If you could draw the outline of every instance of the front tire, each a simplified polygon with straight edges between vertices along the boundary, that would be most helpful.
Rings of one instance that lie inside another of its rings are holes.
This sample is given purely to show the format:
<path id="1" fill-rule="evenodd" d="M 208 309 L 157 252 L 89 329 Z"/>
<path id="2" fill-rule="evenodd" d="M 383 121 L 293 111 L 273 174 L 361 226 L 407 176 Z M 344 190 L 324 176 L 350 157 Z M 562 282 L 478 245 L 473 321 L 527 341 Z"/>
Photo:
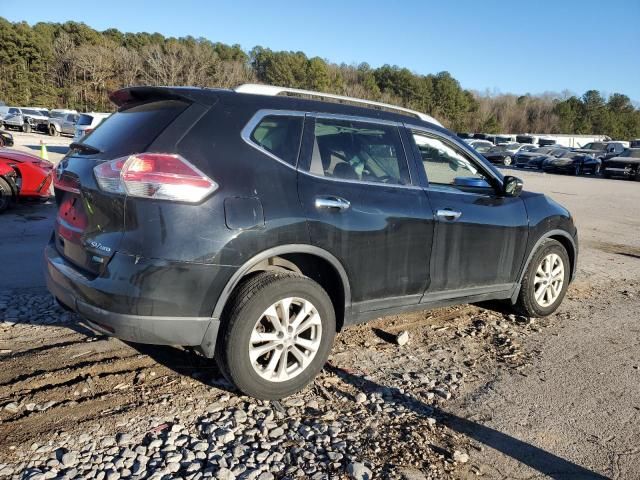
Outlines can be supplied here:
<path id="1" fill-rule="evenodd" d="M 49 128 L 49 135 L 55 137 L 60 135 L 60 132 L 54 127 L 56 126 L 50 125 Z"/>
<path id="2" fill-rule="evenodd" d="M 506 156 L 503 161 L 504 166 L 510 166 L 512 163 L 512 158 L 510 156 Z"/>
<path id="3" fill-rule="evenodd" d="M 560 305 L 565 295 L 569 283 L 571 266 L 567 251 L 561 243 L 552 239 L 546 239 L 542 243 L 530 262 L 523 278 L 518 298 L 515 307 L 521 313 L 529 317 L 543 317 L 552 314 Z"/>
<path id="4" fill-rule="evenodd" d="M 261 272 L 250 278 L 238 288 L 223 316 L 221 329 L 216 346 L 215 359 L 224 376 L 244 393 L 259 399 L 268 400 L 284 398 L 304 388 L 323 368 L 332 347 L 336 329 L 335 314 L 332 302 L 325 290 L 310 278 L 291 272 Z"/>
<path id="5" fill-rule="evenodd" d="M 31 125 L 28 123 L 24 123 L 22 127 L 22 132 L 25 133 L 31 133 Z"/>

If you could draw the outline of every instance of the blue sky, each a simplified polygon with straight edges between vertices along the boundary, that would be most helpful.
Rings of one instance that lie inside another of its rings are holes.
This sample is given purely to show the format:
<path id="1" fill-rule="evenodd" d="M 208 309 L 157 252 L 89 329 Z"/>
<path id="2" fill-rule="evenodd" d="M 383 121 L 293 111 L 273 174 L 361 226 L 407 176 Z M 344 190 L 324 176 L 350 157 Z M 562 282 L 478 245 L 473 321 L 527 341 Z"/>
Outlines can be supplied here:
<path id="1" fill-rule="evenodd" d="M 258 44 L 276 50 L 298 50 L 339 63 L 366 62 L 375 67 L 388 63 L 406 67 L 422 75 L 446 70 L 459 80 L 464 88 L 517 93 L 561 92 L 565 89 L 580 95 L 592 87 L 606 93 L 621 92 L 640 102 L 640 0 L 576 1 L 572 0 L 512 1 L 483 0 L 437 1 L 371 1 L 327 0 L 316 2 L 271 0 L 258 2 L 246 0 L 224 1 L 167 0 L 137 1 L 133 0 L 85 1 L 0 0 L 0 15 L 12 21 L 81 21 L 98 30 L 114 27 L 124 31 L 156 31 L 168 36 L 190 35 L 231 44 L 238 43 L 247 50 Z"/>

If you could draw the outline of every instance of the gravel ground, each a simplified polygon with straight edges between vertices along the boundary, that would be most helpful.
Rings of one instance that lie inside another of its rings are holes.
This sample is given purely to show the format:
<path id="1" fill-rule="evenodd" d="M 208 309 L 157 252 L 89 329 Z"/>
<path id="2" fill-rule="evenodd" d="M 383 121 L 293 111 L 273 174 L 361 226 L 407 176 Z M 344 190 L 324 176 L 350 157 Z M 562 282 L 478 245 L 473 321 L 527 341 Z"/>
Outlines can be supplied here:
<path id="1" fill-rule="evenodd" d="M 444 478 L 466 467 L 478 446 L 444 425 L 450 420 L 443 407 L 468 383 L 476 384 L 485 373 L 496 368 L 518 369 L 527 355 L 519 349 L 519 339 L 543 328 L 540 323 L 471 306 L 386 318 L 341 334 L 324 373 L 305 391 L 282 402 L 263 402 L 235 394 L 210 362 L 190 352 L 155 347 L 133 348 L 119 341 L 65 328 L 78 328 L 73 314 L 60 311 L 46 295 L 8 293 L 0 296 L 0 309 L 6 318 L 0 330 L 5 367 L 0 375 L 2 413 L 0 473 L 18 478 L 164 478 L 274 478 L 372 478 Z M 399 333 L 409 339 L 402 347 L 395 342 Z"/>
<path id="2" fill-rule="evenodd" d="M 545 191 L 572 209 L 581 231 L 581 253 L 578 277 L 559 312 L 545 319 L 518 318 L 496 305 L 464 306 L 389 317 L 345 330 L 338 337 L 327 367 L 306 390 L 282 402 L 261 402 L 237 394 L 223 379 L 214 364 L 189 350 L 129 344 L 94 334 L 78 324 L 76 316 L 57 307 L 43 288 L 0 289 L 0 478 L 356 478 L 422 479 L 427 478 L 638 478 L 639 389 L 640 247 L 638 210 L 640 187 L 630 182 L 520 173 L 532 189 Z M 24 207 L 34 210 L 0 218 L 0 230 L 20 225 L 22 237 L 51 217 L 48 213 L 36 222 L 17 221 L 49 206 Z"/>
<path id="3" fill-rule="evenodd" d="M 56 165 L 68 151 L 68 147 L 73 140 L 72 137 L 65 136 L 53 137 L 43 133 L 35 132 L 27 134 L 15 131 L 10 131 L 14 138 L 15 145 L 12 148 L 40 156 L 41 152 L 41 142 L 45 144 L 47 148 L 48 159 Z"/>

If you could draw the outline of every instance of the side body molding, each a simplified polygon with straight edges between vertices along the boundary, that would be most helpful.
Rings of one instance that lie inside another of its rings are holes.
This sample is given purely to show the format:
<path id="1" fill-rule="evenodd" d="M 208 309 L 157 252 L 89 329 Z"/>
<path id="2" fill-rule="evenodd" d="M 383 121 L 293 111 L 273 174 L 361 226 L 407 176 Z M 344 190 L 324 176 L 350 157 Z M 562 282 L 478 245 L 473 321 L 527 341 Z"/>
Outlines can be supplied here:
<path id="1" fill-rule="evenodd" d="M 307 244 L 289 244 L 271 248 L 261 252 L 253 257 L 242 265 L 233 275 L 224 288 L 216 304 L 212 315 L 213 319 L 219 320 L 223 310 L 231 294 L 235 288 L 240 282 L 243 276 L 262 261 L 274 256 L 299 253 L 315 255 L 329 262 L 335 269 L 338 273 L 343 284 L 346 315 L 351 304 L 351 294 L 349 280 L 346 271 L 337 258 L 327 251 L 318 247 Z"/>

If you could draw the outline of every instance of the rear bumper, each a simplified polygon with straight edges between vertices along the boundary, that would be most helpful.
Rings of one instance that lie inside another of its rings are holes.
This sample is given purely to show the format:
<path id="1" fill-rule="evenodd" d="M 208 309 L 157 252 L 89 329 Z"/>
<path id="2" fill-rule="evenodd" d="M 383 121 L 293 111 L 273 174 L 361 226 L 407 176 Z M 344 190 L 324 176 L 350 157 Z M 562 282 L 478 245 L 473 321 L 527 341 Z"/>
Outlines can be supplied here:
<path id="1" fill-rule="evenodd" d="M 47 288 L 60 303 L 79 314 L 87 326 L 101 333 L 131 342 L 162 345 L 196 346 L 208 357 L 213 357 L 219 324 L 219 320 L 202 314 L 203 309 L 211 313 L 214 309 L 206 305 L 197 307 L 192 303 L 199 295 L 195 290 L 188 298 L 166 298 L 164 302 L 154 298 L 148 287 L 162 296 L 164 292 L 173 290 L 176 295 L 192 289 L 194 282 L 203 275 L 201 271 L 190 273 L 188 268 L 182 268 L 179 275 L 187 287 L 174 284 L 175 276 L 161 269 L 161 264 L 167 269 L 176 269 L 175 265 L 167 265 L 159 260 L 154 266 L 152 274 L 148 272 L 149 265 L 139 264 L 137 275 L 124 275 L 123 259 L 118 259 L 114 268 L 103 275 L 93 278 L 80 271 L 60 255 L 51 242 L 45 249 L 45 271 Z M 216 289 L 209 284 L 202 284 L 202 295 L 214 294 L 213 303 L 217 300 Z M 164 278 L 173 285 L 162 285 Z M 216 265 L 209 265 L 213 270 L 217 270 Z M 142 285 L 147 280 L 151 285 Z M 133 284 L 129 279 L 137 279 Z"/>

